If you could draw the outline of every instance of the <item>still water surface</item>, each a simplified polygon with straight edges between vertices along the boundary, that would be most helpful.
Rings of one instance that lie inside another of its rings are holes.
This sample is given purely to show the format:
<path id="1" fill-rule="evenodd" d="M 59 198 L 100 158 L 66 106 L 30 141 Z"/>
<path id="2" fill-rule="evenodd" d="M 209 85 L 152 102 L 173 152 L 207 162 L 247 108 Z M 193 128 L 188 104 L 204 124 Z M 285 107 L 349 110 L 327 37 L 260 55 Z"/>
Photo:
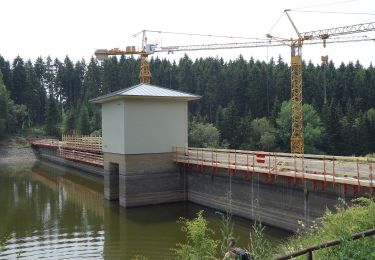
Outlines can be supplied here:
<path id="1" fill-rule="evenodd" d="M 198 210 L 204 210 L 204 214 L 210 223 L 210 227 L 214 230 L 219 238 L 220 228 L 220 220 L 214 210 L 206 208 L 190 203 L 182 203 L 125 209 L 119 207 L 117 202 L 108 202 L 103 199 L 103 182 L 100 178 L 50 164 L 39 162 L 32 165 L 1 166 L 0 171 L 0 241 L 5 244 L 0 252 L 0 259 L 13 259 L 17 257 L 28 259 L 78 259 L 82 258 L 93 259 L 130 259 L 136 255 L 142 255 L 152 259 L 173 259 L 173 254 L 170 249 L 175 247 L 176 243 L 184 242 L 184 234 L 181 230 L 181 226 L 175 222 L 181 217 L 193 218 Z M 240 238 L 240 245 L 247 246 L 251 222 L 240 218 L 235 218 L 235 235 Z M 274 245 L 291 234 L 267 226 L 266 231 L 266 236 Z"/>

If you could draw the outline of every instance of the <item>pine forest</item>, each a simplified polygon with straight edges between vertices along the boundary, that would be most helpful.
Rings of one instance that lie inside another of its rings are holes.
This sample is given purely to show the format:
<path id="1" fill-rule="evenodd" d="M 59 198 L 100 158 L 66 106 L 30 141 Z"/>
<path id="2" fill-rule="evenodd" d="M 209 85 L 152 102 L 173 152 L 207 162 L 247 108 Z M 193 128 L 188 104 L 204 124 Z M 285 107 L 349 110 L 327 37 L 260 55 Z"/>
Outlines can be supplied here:
<path id="1" fill-rule="evenodd" d="M 217 57 L 202 58 L 193 60 L 186 56 L 175 62 L 165 59 L 151 58 L 150 63 L 152 75 L 151 84 L 200 95 L 202 99 L 189 103 L 189 145 L 200 147 L 221 147 L 225 148 L 288 152 L 290 148 L 291 117 L 290 108 L 290 69 L 288 63 L 280 58 L 266 62 L 251 59 L 247 60 L 240 56 L 234 60 L 226 61 Z M 50 57 L 37 59 L 33 61 L 17 57 L 11 62 L 0 56 L 0 135 L 21 132 L 25 129 L 40 128 L 47 134 L 57 136 L 63 133 L 72 134 L 100 134 L 101 122 L 100 107 L 89 102 L 92 98 L 138 84 L 140 60 L 132 57 L 112 57 L 100 63 L 94 57 L 88 62 L 84 60 L 74 62 L 68 56 L 62 61 Z M 364 156 L 375 151 L 375 70 L 373 66 L 363 67 L 359 62 L 337 65 L 330 61 L 327 65 L 315 64 L 304 61 L 303 66 L 303 115 L 305 142 L 305 153 Z"/>

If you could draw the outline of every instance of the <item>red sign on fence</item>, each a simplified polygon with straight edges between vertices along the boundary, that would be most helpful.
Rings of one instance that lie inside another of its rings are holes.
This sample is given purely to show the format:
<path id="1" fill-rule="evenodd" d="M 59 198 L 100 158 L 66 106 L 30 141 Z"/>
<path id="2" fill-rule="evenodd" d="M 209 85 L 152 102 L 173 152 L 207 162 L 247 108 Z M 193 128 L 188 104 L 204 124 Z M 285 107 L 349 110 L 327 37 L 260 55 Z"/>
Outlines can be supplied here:
<path id="1" fill-rule="evenodd" d="M 257 160 L 256 158 L 257 163 L 263 163 L 261 164 L 265 163 L 265 159 L 263 158 L 265 158 L 265 154 L 256 154 L 256 156 Z"/>

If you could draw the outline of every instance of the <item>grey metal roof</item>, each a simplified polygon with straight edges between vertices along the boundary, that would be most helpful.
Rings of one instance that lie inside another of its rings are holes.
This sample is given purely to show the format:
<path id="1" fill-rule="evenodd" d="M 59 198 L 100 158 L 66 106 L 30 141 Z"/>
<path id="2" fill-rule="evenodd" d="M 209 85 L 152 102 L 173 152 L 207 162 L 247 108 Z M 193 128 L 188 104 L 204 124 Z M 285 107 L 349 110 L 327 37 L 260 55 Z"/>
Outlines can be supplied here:
<path id="1" fill-rule="evenodd" d="M 143 83 L 124 89 L 113 92 L 90 100 L 90 102 L 97 103 L 101 103 L 113 100 L 124 98 L 133 98 L 137 97 L 142 98 L 155 98 L 174 99 L 189 100 L 193 100 L 200 99 L 201 96 L 191 94 L 183 92 L 165 88 L 148 84 Z"/>

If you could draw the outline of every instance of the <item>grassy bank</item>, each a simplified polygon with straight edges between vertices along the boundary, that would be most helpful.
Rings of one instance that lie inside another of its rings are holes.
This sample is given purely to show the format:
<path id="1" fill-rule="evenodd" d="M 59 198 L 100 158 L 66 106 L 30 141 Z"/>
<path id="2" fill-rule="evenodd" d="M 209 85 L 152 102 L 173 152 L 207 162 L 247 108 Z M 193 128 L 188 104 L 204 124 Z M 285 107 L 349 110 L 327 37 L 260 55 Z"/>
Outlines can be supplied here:
<path id="1" fill-rule="evenodd" d="M 359 239 L 354 241 L 350 239 L 352 235 L 375 227 L 375 199 L 361 198 L 352 201 L 351 207 L 341 200 L 339 201 L 335 213 L 328 211 L 315 223 L 311 226 L 307 227 L 302 224 L 300 230 L 292 237 L 274 249 L 270 245 L 264 238 L 263 233 L 264 229 L 258 221 L 249 229 L 250 243 L 247 249 L 251 254 L 253 259 L 274 259 L 279 256 L 287 255 L 305 248 L 332 240 L 341 239 L 342 243 L 336 246 L 316 251 L 312 254 L 314 259 L 348 259 L 364 260 L 375 259 L 375 236 L 368 237 Z M 203 218 L 203 214 L 201 211 L 194 220 L 183 220 L 183 229 L 186 233 L 186 244 L 178 244 L 175 252 L 178 259 L 222 259 L 227 249 L 227 238 L 231 236 L 235 237 L 230 219 L 223 218 L 222 227 L 222 241 L 213 240 L 211 235 L 213 231 L 208 228 L 207 221 Z M 307 259 L 305 255 L 294 259 Z"/>
<path id="2" fill-rule="evenodd" d="M 341 245 L 319 250 L 314 252 L 314 259 L 375 259 L 375 236 L 360 239 L 354 241 L 349 238 L 354 234 L 375 227 L 375 199 L 360 198 L 353 201 L 353 205 L 349 207 L 344 201 L 339 201 L 337 208 L 337 212 L 334 214 L 328 211 L 324 215 L 319 221 L 310 227 L 306 227 L 301 224 L 301 228 L 298 233 L 288 241 L 280 246 L 277 250 L 279 255 L 286 255 L 304 248 L 336 239 L 342 239 Z M 306 259 L 306 256 L 302 256 L 296 259 Z"/>

